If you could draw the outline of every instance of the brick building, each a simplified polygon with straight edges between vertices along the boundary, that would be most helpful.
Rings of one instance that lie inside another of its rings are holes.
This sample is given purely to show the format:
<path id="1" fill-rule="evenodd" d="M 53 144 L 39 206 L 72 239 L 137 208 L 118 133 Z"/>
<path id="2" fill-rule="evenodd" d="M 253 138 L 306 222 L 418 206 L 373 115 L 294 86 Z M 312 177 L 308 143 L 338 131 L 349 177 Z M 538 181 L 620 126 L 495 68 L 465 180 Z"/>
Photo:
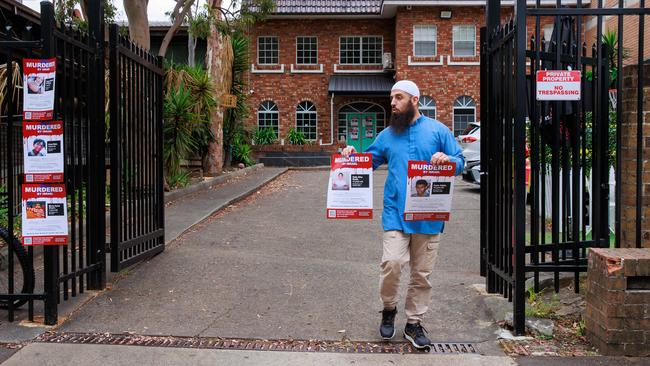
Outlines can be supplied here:
<path id="1" fill-rule="evenodd" d="M 316 146 L 331 146 L 344 142 L 362 149 L 368 146 L 386 125 L 390 114 L 389 93 L 395 80 L 412 79 L 419 85 L 421 91 L 420 112 L 444 123 L 457 134 L 464 130 L 470 122 L 478 121 L 480 106 L 479 68 L 480 28 L 485 25 L 485 1 L 467 0 L 408 1 L 402 0 L 372 0 L 354 1 L 340 0 L 314 1 L 278 0 L 275 12 L 250 28 L 252 65 L 249 74 L 251 116 L 246 125 L 252 130 L 269 127 L 274 129 L 281 142 L 292 127 L 300 131 Z M 502 12 L 504 19 L 513 13 L 512 2 L 504 2 Z"/>

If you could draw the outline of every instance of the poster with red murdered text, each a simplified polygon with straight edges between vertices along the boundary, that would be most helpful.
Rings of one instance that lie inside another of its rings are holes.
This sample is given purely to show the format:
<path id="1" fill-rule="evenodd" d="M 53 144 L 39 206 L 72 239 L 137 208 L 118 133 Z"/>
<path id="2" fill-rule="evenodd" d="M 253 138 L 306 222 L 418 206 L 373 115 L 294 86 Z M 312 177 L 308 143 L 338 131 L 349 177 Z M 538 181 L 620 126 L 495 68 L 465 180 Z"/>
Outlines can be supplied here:
<path id="1" fill-rule="evenodd" d="M 26 120 L 49 120 L 53 119 L 55 92 L 56 64 L 56 57 L 49 59 L 23 59 L 23 71 L 24 75 L 23 80 L 23 118 Z"/>
<path id="2" fill-rule="evenodd" d="M 64 184 L 23 184 L 22 189 L 22 243 L 26 246 L 51 245 L 66 245 L 68 242 L 68 224 L 67 215 L 66 192 Z"/>
<path id="3" fill-rule="evenodd" d="M 331 168 L 328 183 L 327 206 L 326 215 L 328 219 L 372 219 L 373 215 L 373 183 L 372 154 L 360 153 L 344 157 L 339 154 L 334 154 L 331 159 Z"/>
<path id="4" fill-rule="evenodd" d="M 449 163 L 438 165 L 432 165 L 426 161 L 408 161 L 408 174 L 404 215 L 404 221 L 449 221 L 452 204 L 452 199 L 455 177 L 456 163 Z"/>
<path id="5" fill-rule="evenodd" d="M 23 150 L 25 183 L 43 183 L 64 182 L 64 152 L 63 121 L 48 122 L 26 121 L 23 124 Z"/>

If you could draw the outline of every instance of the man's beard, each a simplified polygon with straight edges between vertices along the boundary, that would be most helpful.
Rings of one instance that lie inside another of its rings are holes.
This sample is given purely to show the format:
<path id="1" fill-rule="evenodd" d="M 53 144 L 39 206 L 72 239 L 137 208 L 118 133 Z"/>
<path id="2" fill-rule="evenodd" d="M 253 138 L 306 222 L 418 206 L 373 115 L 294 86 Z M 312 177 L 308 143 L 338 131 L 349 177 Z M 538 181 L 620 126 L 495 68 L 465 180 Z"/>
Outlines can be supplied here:
<path id="1" fill-rule="evenodd" d="M 400 134 L 409 127 L 415 116 L 415 111 L 416 113 L 415 107 L 411 104 L 409 104 L 407 110 L 402 113 L 398 113 L 392 112 L 390 119 L 390 126 L 395 130 L 396 134 Z"/>

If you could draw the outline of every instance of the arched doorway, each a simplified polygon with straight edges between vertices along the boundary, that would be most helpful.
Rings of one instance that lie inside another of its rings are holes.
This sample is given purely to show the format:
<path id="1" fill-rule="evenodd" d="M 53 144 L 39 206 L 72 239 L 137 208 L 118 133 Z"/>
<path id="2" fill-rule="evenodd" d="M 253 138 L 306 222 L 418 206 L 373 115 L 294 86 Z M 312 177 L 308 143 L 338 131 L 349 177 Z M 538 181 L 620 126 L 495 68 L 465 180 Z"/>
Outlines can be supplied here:
<path id="1" fill-rule="evenodd" d="M 378 133 L 384 129 L 386 116 L 385 110 L 381 105 L 369 102 L 355 102 L 344 105 L 339 109 L 338 118 L 338 140 L 344 139 L 348 145 L 354 146 L 357 151 L 362 151 L 373 143 Z"/>

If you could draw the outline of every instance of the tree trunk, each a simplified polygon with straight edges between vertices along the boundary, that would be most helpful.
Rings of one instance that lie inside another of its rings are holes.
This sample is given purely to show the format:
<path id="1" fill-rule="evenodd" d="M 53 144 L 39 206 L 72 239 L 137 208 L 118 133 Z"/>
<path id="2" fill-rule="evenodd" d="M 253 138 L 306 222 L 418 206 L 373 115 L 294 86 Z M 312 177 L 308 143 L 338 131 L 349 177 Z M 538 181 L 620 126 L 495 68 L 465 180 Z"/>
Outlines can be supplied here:
<path id="1" fill-rule="evenodd" d="M 188 64 L 190 67 L 194 67 L 196 63 L 195 60 L 195 53 L 197 41 L 197 38 L 193 36 L 188 33 Z"/>
<path id="2" fill-rule="evenodd" d="M 223 95 L 230 92 L 232 81 L 232 65 L 233 53 L 231 44 L 228 37 L 222 36 L 213 23 L 207 42 L 206 66 L 211 79 L 215 87 L 217 99 L 220 100 Z M 204 162 L 204 171 L 206 175 L 212 176 L 217 175 L 222 173 L 223 165 L 223 131 L 224 111 L 220 105 L 215 108 L 210 117 L 211 127 L 216 140 L 209 144 L 208 149 L 208 153 Z M 217 10 L 221 5 L 221 0 L 209 0 L 208 3 L 210 10 L 215 17 L 219 17 L 221 13 Z"/>
<path id="3" fill-rule="evenodd" d="M 147 9 L 148 0 L 122 0 L 129 24 L 129 33 L 131 40 L 138 44 L 141 47 L 147 50 L 150 50 L 150 38 Z"/>

